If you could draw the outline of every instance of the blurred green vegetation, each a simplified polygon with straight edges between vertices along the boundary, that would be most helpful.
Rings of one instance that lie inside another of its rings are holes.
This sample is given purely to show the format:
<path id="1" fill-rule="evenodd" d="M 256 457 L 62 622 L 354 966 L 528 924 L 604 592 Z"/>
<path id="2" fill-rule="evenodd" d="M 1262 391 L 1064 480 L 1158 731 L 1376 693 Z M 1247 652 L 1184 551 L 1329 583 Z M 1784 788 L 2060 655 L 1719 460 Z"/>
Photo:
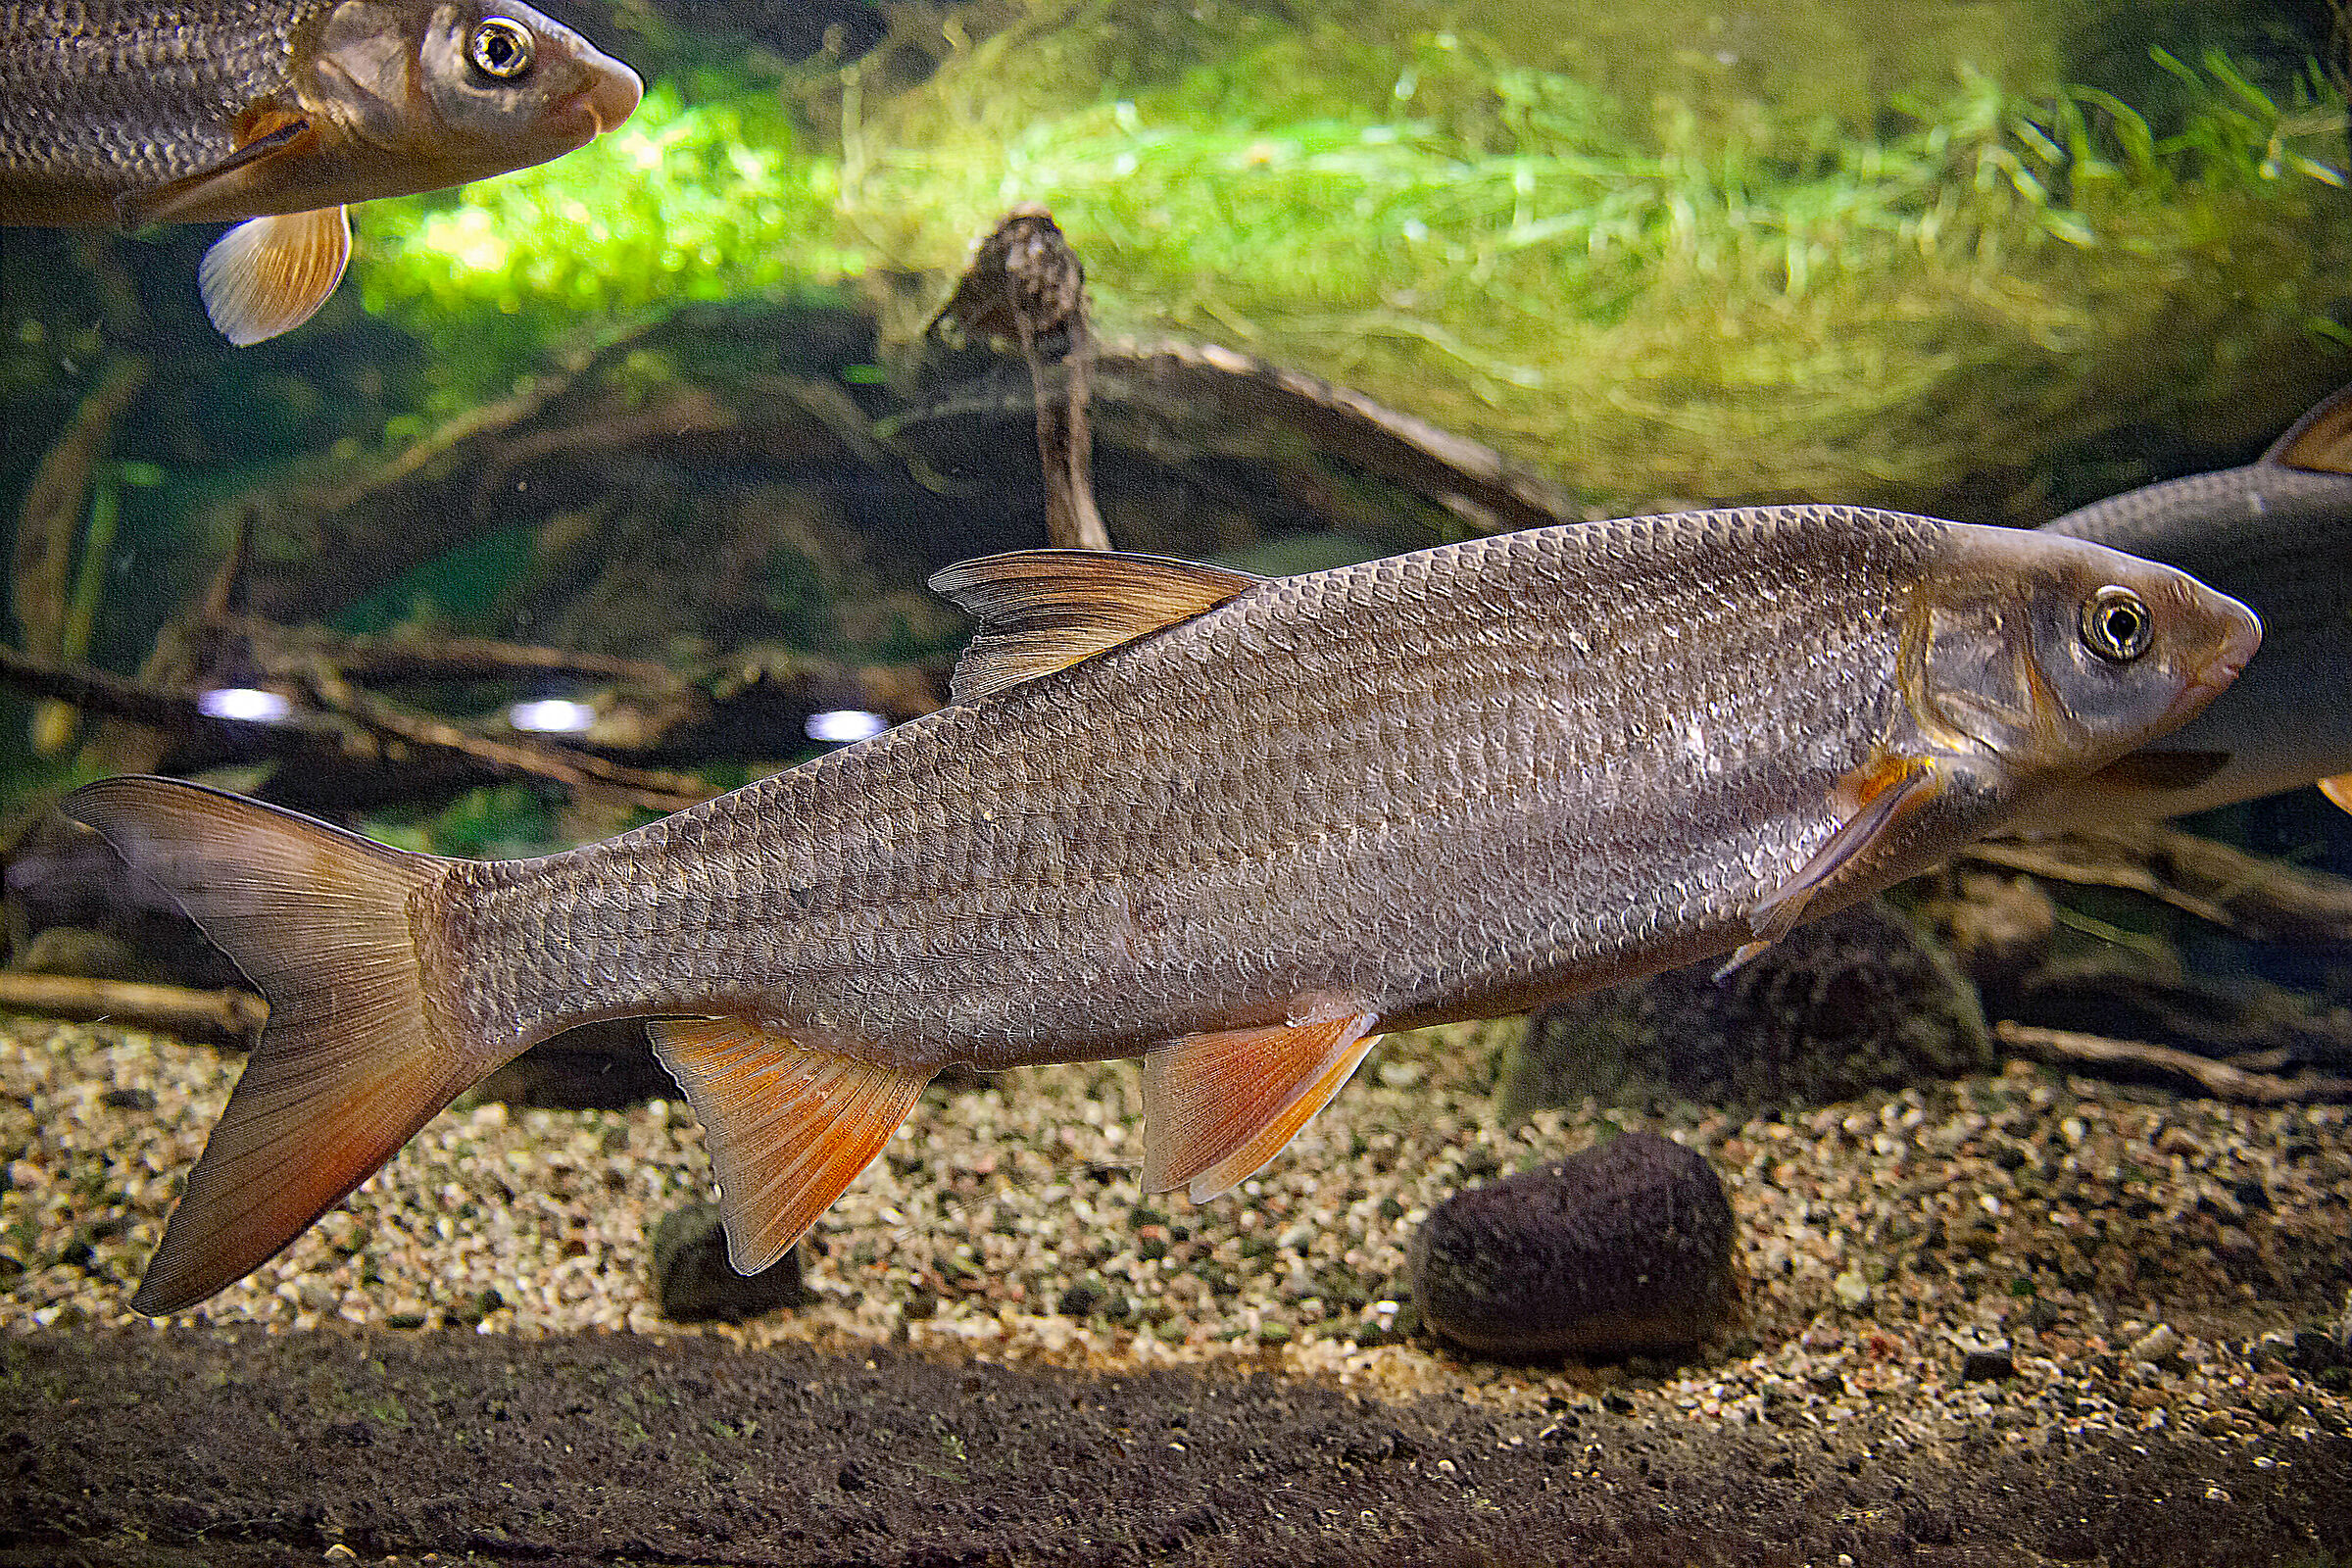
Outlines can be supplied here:
<path id="1" fill-rule="evenodd" d="M 646 312 L 689 300 L 791 296 L 866 277 L 908 331 L 939 298 L 885 286 L 908 269 L 943 276 L 1011 204 L 1047 203 L 1080 250 L 1107 327 L 1220 341 L 1343 382 L 1540 465 L 1596 497 L 1927 499 L 2002 469 L 2021 475 L 2054 453 L 2133 417 L 2179 420 L 2278 386 L 2282 362 L 2352 353 L 2352 224 L 2342 176 L 2344 102 L 2318 73 L 2259 86 L 2218 50 L 2191 64 L 2160 56 L 2166 119 L 2154 124 L 2114 92 L 2041 86 L 2058 68 L 2051 39 L 2003 35 L 2002 55 L 1961 52 L 1949 35 L 1841 8 L 1779 5 L 1750 38 L 1676 0 L 1643 25 L 1680 43 L 1642 53 L 1622 13 L 1581 4 L 1469 7 L 1483 32 L 1432 5 L 1381 13 L 1378 38 L 1355 12 L 1310 4 L 1289 12 L 1006 1 L 986 42 L 959 41 L 917 85 L 882 94 L 873 59 L 796 88 L 797 118 L 772 89 L 692 104 L 658 86 L 631 123 L 580 154 L 465 193 L 363 208 L 358 271 L 369 301 L 431 342 L 445 400 L 481 396 L 584 315 Z"/>

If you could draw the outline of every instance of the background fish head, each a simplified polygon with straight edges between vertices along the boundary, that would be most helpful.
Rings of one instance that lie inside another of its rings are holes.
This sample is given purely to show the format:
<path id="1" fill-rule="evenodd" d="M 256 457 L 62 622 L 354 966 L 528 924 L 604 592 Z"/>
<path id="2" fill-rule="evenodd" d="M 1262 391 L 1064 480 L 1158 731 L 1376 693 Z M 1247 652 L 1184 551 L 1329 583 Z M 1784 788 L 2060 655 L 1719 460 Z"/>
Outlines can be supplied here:
<path id="1" fill-rule="evenodd" d="M 643 84 L 631 68 L 605 54 L 575 31 L 516 0 L 454 3 L 438 0 L 345 0 L 323 16 L 297 70 L 304 110 L 323 121 L 318 177 L 325 199 L 355 200 L 440 188 L 543 163 L 576 149 L 625 121 L 638 104 Z"/>
<path id="2" fill-rule="evenodd" d="M 2100 546 L 2020 530 L 1971 530 L 1944 565 L 1916 590 L 1905 643 L 1904 697 L 1929 748 L 1976 761 L 1995 792 L 2013 799 L 2090 771 L 2189 720 L 2233 680 L 2260 644 L 2261 622 L 2247 607 L 2176 569 Z"/>

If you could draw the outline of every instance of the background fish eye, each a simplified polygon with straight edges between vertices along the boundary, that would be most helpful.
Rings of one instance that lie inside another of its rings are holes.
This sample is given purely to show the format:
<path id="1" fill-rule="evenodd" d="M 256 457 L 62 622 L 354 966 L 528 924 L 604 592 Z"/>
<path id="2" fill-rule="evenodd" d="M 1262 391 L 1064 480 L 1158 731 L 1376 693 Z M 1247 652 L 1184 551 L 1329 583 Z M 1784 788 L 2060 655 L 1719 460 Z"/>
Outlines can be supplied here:
<path id="1" fill-rule="evenodd" d="M 2096 655 L 2115 662 L 2130 662 L 2144 654 L 2153 641 L 2153 617 L 2141 598 L 2128 588 L 2112 585 L 2101 588 L 2083 604 L 2082 630 L 2083 641 Z"/>
<path id="2" fill-rule="evenodd" d="M 508 18 L 491 17 L 477 25 L 468 41 L 468 55 L 474 67 L 488 76 L 502 80 L 514 80 L 531 69 L 534 52 L 533 36 L 527 27 Z"/>

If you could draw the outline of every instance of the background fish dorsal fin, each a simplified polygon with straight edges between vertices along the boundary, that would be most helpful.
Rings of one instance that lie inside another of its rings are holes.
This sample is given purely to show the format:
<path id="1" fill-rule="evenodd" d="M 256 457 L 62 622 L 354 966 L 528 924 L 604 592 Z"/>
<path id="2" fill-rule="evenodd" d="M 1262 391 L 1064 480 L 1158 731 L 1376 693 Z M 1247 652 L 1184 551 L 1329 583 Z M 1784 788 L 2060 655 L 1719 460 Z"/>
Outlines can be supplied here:
<path id="1" fill-rule="evenodd" d="M 1134 639 L 1185 621 L 1233 599 L 1264 579 L 1227 568 L 1161 557 L 1084 550 L 1035 550 L 987 557 L 946 568 L 930 578 L 930 587 L 981 620 L 981 628 L 952 674 L 951 694 L 959 703 L 1057 670 Z"/>
<path id="2" fill-rule="evenodd" d="M 2352 385 L 2347 385 L 2307 413 L 2264 454 L 2262 463 L 2310 471 L 2352 474 Z"/>

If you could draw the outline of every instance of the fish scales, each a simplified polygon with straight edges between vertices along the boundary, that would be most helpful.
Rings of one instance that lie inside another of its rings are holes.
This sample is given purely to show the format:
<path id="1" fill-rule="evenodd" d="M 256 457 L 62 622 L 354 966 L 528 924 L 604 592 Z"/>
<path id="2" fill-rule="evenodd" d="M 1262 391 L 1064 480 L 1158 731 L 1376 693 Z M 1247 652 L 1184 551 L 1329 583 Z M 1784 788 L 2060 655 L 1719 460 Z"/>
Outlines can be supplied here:
<path id="1" fill-rule="evenodd" d="M 1089 552 L 1025 552 L 950 568 L 934 582 L 982 618 L 944 710 L 609 841 L 527 861 L 475 862 L 401 853 L 293 814 L 169 779 L 104 779 L 63 803 L 181 900 L 270 1000 L 270 1018 L 132 1302 L 142 1312 L 177 1311 L 260 1264 L 380 1165 L 443 1104 L 534 1041 L 592 1018 L 639 1015 L 705 1129 L 734 1264 L 749 1273 L 772 1264 L 881 1150 L 940 1066 L 1142 1056 L 1145 1188 L 1209 1200 L 1262 1168 L 1340 1090 L 1383 1030 L 1497 1012 L 1736 947 L 1735 964 L 1801 920 L 1927 866 L 2058 781 L 2079 777 L 2183 721 L 2237 674 L 2260 639 L 2252 614 L 2178 572 L 2079 541 L 1842 508 L 1777 508 L 1546 528 L 1289 579 Z"/>
<path id="2" fill-rule="evenodd" d="M 234 120 L 250 104 L 292 99 L 295 38 L 331 0 L 198 6 L 91 0 L 80 3 L 0 3 L 0 172 L 44 183 L 77 181 L 112 189 L 166 184 L 220 162 L 235 150 Z M 94 196 L 83 214 L 42 213 L 43 220 L 62 221 L 106 215 Z"/>
<path id="3" fill-rule="evenodd" d="M 1766 893 L 1822 831 L 1797 813 L 1758 812 L 1761 800 L 1822 800 L 1884 731 L 1907 584 L 1939 548 L 1933 527 L 1891 525 L 1853 540 L 1852 514 L 1824 512 L 1807 527 L 1706 514 L 1512 535 L 1452 551 L 1282 581 L 1126 651 L 1116 674 L 1090 663 L 928 719 L 616 839 L 534 862 L 462 866 L 445 891 L 479 1024 L 535 1036 L 565 1018 L 657 1011 L 739 1011 L 902 1058 L 998 1065 L 1270 1019 L 1292 996 L 1329 992 L 1372 999 L 1384 1019 L 1476 1012 L 1495 996 L 1609 973 L 1638 946 L 1651 968 L 1685 956 Z M 1833 588 L 1817 582 L 1829 537 L 1848 558 Z"/>

